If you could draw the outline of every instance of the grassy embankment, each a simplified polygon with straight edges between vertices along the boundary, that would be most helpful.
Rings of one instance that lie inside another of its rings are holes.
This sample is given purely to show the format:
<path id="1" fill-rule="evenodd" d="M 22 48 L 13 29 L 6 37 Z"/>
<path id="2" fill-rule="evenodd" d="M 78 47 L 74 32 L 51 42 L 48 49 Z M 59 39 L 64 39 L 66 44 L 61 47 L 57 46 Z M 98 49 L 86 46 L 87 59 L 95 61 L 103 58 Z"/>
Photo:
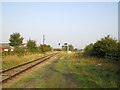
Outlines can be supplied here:
<path id="1" fill-rule="evenodd" d="M 19 56 L 15 55 L 11 55 L 3 56 L 2 59 L 2 70 L 4 70 L 12 67 L 17 66 L 24 63 L 34 60 L 43 56 L 44 56 L 44 54 L 28 54 L 30 55 Z M 50 52 L 46 53 L 45 55 L 50 54 Z"/>
<path id="2" fill-rule="evenodd" d="M 101 58 L 89 57 L 81 57 L 81 59 L 77 58 L 76 59 L 73 57 L 71 57 L 71 61 L 69 61 L 69 66 L 71 69 L 75 74 L 75 75 L 80 83 L 81 86 L 84 87 L 106 87 L 104 88 L 111 87 L 118 87 L 118 83 L 120 79 L 119 77 L 118 79 L 118 74 L 120 74 L 120 70 L 119 72 L 120 68 L 119 67 L 118 62 L 117 62 L 110 60 Z"/>
<path id="3" fill-rule="evenodd" d="M 76 88 L 80 87 L 81 88 L 113 88 L 118 87 L 118 82 L 120 79 L 118 79 L 118 74 L 120 73 L 118 70 L 118 63 L 117 63 L 113 61 L 104 59 L 89 57 L 76 57 L 72 54 L 63 53 L 63 56 L 60 58 L 57 57 L 53 62 L 49 64 L 39 68 L 39 67 L 35 70 L 30 73 L 26 74 L 26 76 L 17 81 L 16 81 L 9 86 L 13 88 L 13 87 L 20 88 L 20 87 L 25 88 L 27 87 L 28 89 L 29 87 L 36 88 L 34 87 L 41 88 L 51 88 L 49 87 L 56 88 L 70 88 L 68 87 Z"/>
<path id="4" fill-rule="evenodd" d="M 70 56 L 64 57 L 63 58 L 60 62 L 61 62 L 58 66 L 57 64 L 58 69 L 62 72 L 65 72 L 64 70 L 65 70 L 65 69 L 61 69 L 61 68 L 65 68 L 63 66 L 63 64 L 67 64 L 66 65 L 66 72 L 67 72 L 70 71 L 70 75 L 71 75 L 75 76 L 78 83 L 77 82 L 78 87 L 90 87 L 88 88 L 93 87 L 91 88 L 96 87 L 94 88 L 98 87 L 102 87 L 106 88 L 113 87 L 118 87 L 119 85 L 118 83 L 120 79 L 118 76 L 119 73 L 120 75 L 120 69 L 118 64 L 119 63 L 111 60 L 101 58 L 89 57 L 76 57 L 71 54 Z M 118 69 L 119 67 L 119 71 Z"/>

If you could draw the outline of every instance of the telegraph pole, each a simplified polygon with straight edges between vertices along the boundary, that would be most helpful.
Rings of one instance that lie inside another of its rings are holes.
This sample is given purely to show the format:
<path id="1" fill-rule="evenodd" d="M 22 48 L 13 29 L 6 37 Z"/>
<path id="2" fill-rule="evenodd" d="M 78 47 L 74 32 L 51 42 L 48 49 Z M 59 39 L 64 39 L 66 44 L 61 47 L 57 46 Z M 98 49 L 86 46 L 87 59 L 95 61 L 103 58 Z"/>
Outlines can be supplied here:
<path id="1" fill-rule="evenodd" d="M 43 46 L 45 43 L 45 35 L 43 33 Z"/>

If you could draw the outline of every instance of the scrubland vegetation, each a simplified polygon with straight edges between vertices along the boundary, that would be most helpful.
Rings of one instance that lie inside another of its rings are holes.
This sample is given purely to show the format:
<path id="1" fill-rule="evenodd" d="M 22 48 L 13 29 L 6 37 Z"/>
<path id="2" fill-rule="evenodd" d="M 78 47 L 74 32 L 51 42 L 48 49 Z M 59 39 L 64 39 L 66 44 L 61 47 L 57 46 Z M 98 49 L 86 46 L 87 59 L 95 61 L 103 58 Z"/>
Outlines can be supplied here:
<path id="1" fill-rule="evenodd" d="M 120 42 L 119 42 L 115 39 L 114 39 L 108 35 L 109 36 L 107 36 L 103 38 L 102 38 L 94 43 L 92 43 L 85 47 L 84 52 L 85 55 L 89 56 L 104 57 L 105 57 L 106 52 L 107 53 L 111 54 L 115 54 L 119 56 L 120 56 Z"/>
<path id="2" fill-rule="evenodd" d="M 41 53 L 32 54 L 32 53 L 27 55 L 21 56 L 19 56 L 15 54 L 16 55 L 11 55 L 3 56 L 2 59 L 2 70 L 4 70 L 12 67 L 17 66 L 24 63 L 37 59 L 46 55 L 48 55 L 52 53 L 53 52 L 48 52 L 45 54 L 39 54 Z"/>
<path id="3" fill-rule="evenodd" d="M 119 42 L 108 35 L 107 37 L 102 38 L 94 43 L 92 43 L 85 47 L 85 49 L 81 51 L 75 50 L 74 49 L 72 45 L 70 45 L 71 52 L 66 52 L 68 48 L 67 45 L 62 46 L 62 49 L 59 54 L 49 65 L 46 65 L 42 68 L 38 68 L 38 70 L 32 71 L 32 73 L 31 74 L 27 74 L 26 76 L 21 78 L 20 81 L 16 81 L 5 87 L 20 88 L 20 87 L 24 88 L 28 87 L 39 88 L 43 87 L 44 88 L 52 88 L 50 87 L 57 88 L 70 88 L 68 87 L 77 88 L 115 88 L 120 87 L 120 76 L 119 78 L 120 73 L 120 69 L 119 64 L 120 66 L 119 60 L 117 61 L 104 58 L 106 53 L 115 54 L 119 56 L 120 56 L 120 42 Z M 48 51 L 52 51 L 52 47 L 49 45 L 44 44 L 40 44 L 39 46 L 36 45 L 36 41 L 32 40 L 31 39 L 27 41 L 26 48 L 21 48 L 20 46 L 22 43 L 23 38 L 21 37 L 20 37 L 19 33 L 15 33 L 10 37 L 10 46 L 11 45 L 15 48 L 14 51 L 4 52 L 2 54 L 2 69 L 4 70 L 11 67 L 16 66 L 21 64 L 38 58 L 43 56 L 46 53 L 51 53 Z M 18 38 L 17 42 L 13 41 Z M 12 39 L 14 36 L 14 40 Z M 27 82 L 30 81 L 32 82 Z"/>
<path id="4" fill-rule="evenodd" d="M 120 78 L 118 76 L 120 73 L 118 70 L 118 63 L 115 62 L 108 59 L 99 58 L 82 56 L 83 55 L 77 56 L 76 57 L 75 53 L 70 53 L 62 52 L 62 53 L 58 55 L 48 64 L 46 64 L 42 67 L 40 67 L 30 73 L 26 74 L 25 76 L 20 78 L 20 80 L 16 81 L 15 81 L 7 86 L 7 87 L 12 88 L 50 88 L 115 88 L 119 87 L 119 82 Z"/>
<path id="5" fill-rule="evenodd" d="M 21 57 L 16 55 L 8 55 L 3 57 L 2 60 L 2 70 L 3 70 L 16 66 L 30 61 L 34 60 L 43 56 L 42 54 L 29 54 L 31 55 L 26 55 Z"/>
<path id="6" fill-rule="evenodd" d="M 23 43 L 24 38 L 19 34 L 21 33 L 14 33 L 10 35 L 9 41 L 10 41 L 9 45 L 14 48 L 14 51 L 9 51 L 5 52 L 7 51 L 2 52 L 2 56 L 11 55 L 16 55 L 21 56 L 25 55 L 34 54 L 40 53 L 43 54 L 41 53 L 45 54 L 47 52 L 52 50 L 52 48 L 50 45 L 42 44 L 38 45 L 40 46 L 37 45 L 35 40 L 33 40 L 29 39 L 26 44 L 25 47 Z"/>
<path id="7" fill-rule="evenodd" d="M 3 51 L 2 54 L 2 70 L 4 70 L 18 65 L 34 60 L 43 56 L 45 56 L 43 55 L 49 53 L 50 50 L 51 52 L 52 48 L 51 49 L 50 45 L 46 45 L 46 44 L 38 46 L 37 47 L 36 41 L 32 40 L 31 39 L 27 41 L 27 43 L 25 47 L 23 45 L 22 47 L 23 41 L 24 38 L 18 33 L 14 33 L 10 35 L 10 40 L 9 38 L 10 44 L 9 42 L 10 46 L 14 47 L 14 51 Z"/>

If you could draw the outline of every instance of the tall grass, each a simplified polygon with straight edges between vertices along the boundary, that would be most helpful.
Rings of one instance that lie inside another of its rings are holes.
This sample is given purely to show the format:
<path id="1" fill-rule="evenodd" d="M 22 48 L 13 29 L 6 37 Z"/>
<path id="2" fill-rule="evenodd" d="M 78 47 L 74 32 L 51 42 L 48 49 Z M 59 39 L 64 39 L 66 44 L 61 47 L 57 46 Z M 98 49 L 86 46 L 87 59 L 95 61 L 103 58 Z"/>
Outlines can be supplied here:
<path id="1" fill-rule="evenodd" d="M 2 59 L 2 70 L 4 70 L 18 65 L 28 62 L 41 57 L 44 55 L 42 54 L 30 54 L 28 55 L 21 56 L 15 55 L 11 55 L 3 56 Z"/>
<path id="2" fill-rule="evenodd" d="M 119 87 L 119 83 L 118 85 L 120 79 L 119 76 L 120 70 L 119 72 L 120 68 L 118 62 L 107 59 L 102 58 L 90 57 L 85 57 L 85 56 L 77 58 L 73 58 L 75 57 L 73 55 L 69 60 L 70 66 L 69 66 L 73 72 L 75 72 L 79 82 L 80 82 L 81 86 L 83 85 L 83 87 L 101 87 L 106 88 Z"/>
<path id="3" fill-rule="evenodd" d="M 12 84 L 11 87 L 29 87 L 38 88 L 45 87 L 43 88 L 51 87 L 55 88 L 60 86 L 62 89 L 62 87 L 65 88 L 75 87 L 76 88 L 115 88 L 120 87 L 119 85 L 120 78 L 118 77 L 120 73 L 120 68 L 118 63 L 107 59 L 91 57 L 87 57 L 83 56 L 77 57 L 72 53 L 63 53 L 60 55 L 61 56 L 53 59 L 55 60 L 48 65 L 47 64 L 43 67 L 42 68 L 38 68 L 30 74 L 28 75 L 27 73 L 26 77 L 24 77 L 18 81 Z M 45 83 L 48 82 L 50 83 Z"/>
<path id="4" fill-rule="evenodd" d="M 57 70 L 58 70 L 63 73 L 66 72 L 72 72 L 72 73 L 77 79 L 78 83 L 78 87 L 83 88 L 113 88 L 120 87 L 119 81 L 120 79 L 119 74 L 120 76 L 120 70 L 119 63 L 113 60 L 111 60 L 103 58 L 90 57 L 79 55 L 81 56 L 73 56 L 76 54 L 71 54 L 67 55 L 63 54 L 66 56 L 63 56 L 57 65 Z"/>

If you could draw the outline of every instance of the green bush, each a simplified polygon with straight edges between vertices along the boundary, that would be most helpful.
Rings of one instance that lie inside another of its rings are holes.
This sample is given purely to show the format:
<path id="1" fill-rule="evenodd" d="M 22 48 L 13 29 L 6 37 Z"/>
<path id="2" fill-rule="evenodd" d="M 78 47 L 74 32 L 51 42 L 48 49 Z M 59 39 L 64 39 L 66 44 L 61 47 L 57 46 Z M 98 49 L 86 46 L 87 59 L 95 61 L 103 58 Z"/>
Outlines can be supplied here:
<path id="1" fill-rule="evenodd" d="M 39 48 L 42 53 L 45 53 L 52 50 L 52 47 L 50 45 L 42 44 L 44 45 L 41 44 Z"/>
<path id="2" fill-rule="evenodd" d="M 6 51 L 3 51 L 2 54 L 2 56 L 6 56 L 10 54 Z"/>
<path id="3" fill-rule="evenodd" d="M 40 52 L 39 49 L 36 44 L 36 41 L 32 40 L 28 40 L 27 43 L 27 48 L 29 52 L 36 53 Z"/>
<path id="4" fill-rule="evenodd" d="M 9 39 L 10 43 L 9 42 L 10 46 L 12 46 L 17 47 L 21 45 L 23 41 L 23 37 L 21 37 L 20 33 L 14 33 L 12 34 L 11 34 Z"/>
<path id="5" fill-rule="evenodd" d="M 84 52 L 85 50 L 84 55 L 92 56 L 93 54 L 93 48 L 94 44 L 90 43 L 92 44 L 87 45 L 84 50 Z"/>
<path id="6" fill-rule="evenodd" d="M 115 54 L 118 52 L 118 44 L 117 40 L 114 39 L 108 35 L 107 37 L 102 38 L 102 39 L 97 41 L 94 45 L 93 47 L 94 51 L 94 55 L 100 57 L 104 57 L 106 53 Z"/>
<path id="7" fill-rule="evenodd" d="M 20 56 L 24 55 L 24 49 L 19 47 L 15 47 L 14 52 L 14 54 L 18 54 L 16 55 Z"/>
<path id="8" fill-rule="evenodd" d="M 108 35 L 108 36 L 103 38 L 99 40 L 93 44 L 91 44 L 85 47 L 84 52 L 84 54 L 92 56 L 103 57 L 104 57 L 106 53 L 113 54 L 120 54 L 119 51 L 120 51 L 119 47 L 120 49 L 120 43 L 118 42 L 116 42 L 118 41 L 114 39 Z"/>

